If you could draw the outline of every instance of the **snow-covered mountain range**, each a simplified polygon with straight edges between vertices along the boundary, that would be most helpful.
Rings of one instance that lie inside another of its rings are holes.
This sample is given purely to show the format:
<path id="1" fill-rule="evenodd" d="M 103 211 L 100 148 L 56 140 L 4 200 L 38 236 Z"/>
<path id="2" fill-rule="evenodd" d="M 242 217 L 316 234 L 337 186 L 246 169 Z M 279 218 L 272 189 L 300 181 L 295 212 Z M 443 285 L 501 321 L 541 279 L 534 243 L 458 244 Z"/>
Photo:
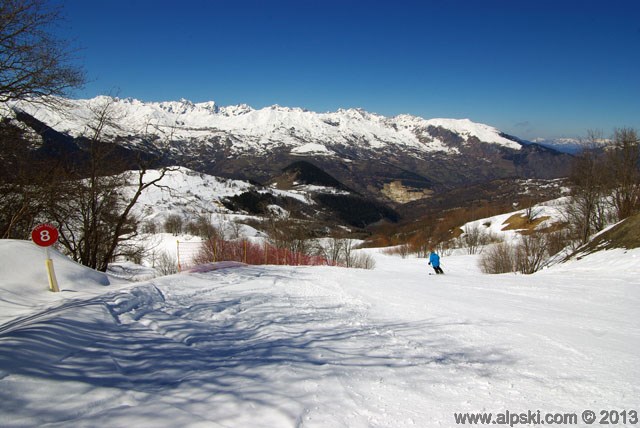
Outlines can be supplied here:
<path id="1" fill-rule="evenodd" d="M 22 102 L 5 105 L 0 113 L 39 139 L 41 156 L 53 154 L 59 157 L 69 152 L 86 150 L 82 145 L 83 138 L 90 137 L 98 116 L 107 117 L 100 138 L 114 142 L 133 155 L 142 152 L 153 155 L 159 165 L 179 165 L 196 171 L 227 178 L 247 180 L 264 184 L 287 181 L 278 179 L 289 166 L 299 161 L 306 161 L 335 178 L 346 187 L 363 196 L 394 205 L 426 200 L 453 190 L 499 180 L 519 178 L 556 178 L 566 175 L 568 156 L 550 148 L 526 142 L 503 133 L 493 127 L 466 119 L 428 119 L 407 115 L 388 117 L 358 109 L 339 110 L 335 112 L 319 113 L 301 109 L 276 106 L 254 109 L 246 105 L 220 106 L 213 102 L 195 103 L 185 100 L 170 102 L 150 102 L 101 96 L 84 100 L 61 100 L 55 108 L 43 104 Z"/>
<path id="2" fill-rule="evenodd" d="M 87 125 L 95 120 L 95 113 L 108 107 L 110 113 L 117 121 L 118 126 L 107 127 L 106 133 L 113 136 L 143 136 L 154 135 L 167 142 L 177 140 L 211 140 L 218 136 L 233 137 L 232 153 L 263 152 L 274 146 L 288 147 L 293 154 L 312 153 L 322 155 L 339 155 L 331 147 L 337 145 L 361 146 L 382 149 L 396 147 L 423 152 L 458 153 L 459 149 L 447 142 L 437 130 L 444 129 L 459 135 L 461 144 L 471 144 L 476 141 L 498 145 L 517 150 L 521 148 L 521 142 L 515 138 L 506 136 L 491 126 L 472 122 L 468 119 L 426 119 L 409 115 L 402 115 L 390 118 L 358 109 L 339 110 L 335 112 L 318 113 L 298 108 L 281 107 L 276 105 L 260 109 L 254 109 L 246 105 L 218 106 L 215 102 L 193 103 L 187 100 L 147 103 L 131 98 L 123 99 L 100 96 L 92 99 L 64 100 L 66 109 L 52 109 L 44 105 L 28 103 L 16 103 L 14 107 L 29 114 L 60 132 L 77 137 L 87 134 Z"/>

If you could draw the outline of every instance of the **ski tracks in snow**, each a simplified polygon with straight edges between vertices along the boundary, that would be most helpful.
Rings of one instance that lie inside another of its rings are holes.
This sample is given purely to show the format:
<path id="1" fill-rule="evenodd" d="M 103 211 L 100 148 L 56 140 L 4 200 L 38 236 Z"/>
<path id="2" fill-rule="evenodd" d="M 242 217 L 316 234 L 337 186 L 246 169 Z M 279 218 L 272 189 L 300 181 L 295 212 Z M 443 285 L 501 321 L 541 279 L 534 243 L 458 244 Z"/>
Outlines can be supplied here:
<path id="1" fill-rule="evenodd" d="M 238 266 L 227 269 L 168 276 L 83 300 L 71 300 L 0 326 L 0 426 L 82 426 L 289 427 L 408 427 L 432 424 L 451 425 L 453 412 L 535 408 L 574 411 L 586 406 L 584 388 L 601 401 L 612 395 L 636 397 L 634 384 L 617 375 L 605 376 L 605 367 L 633 367 L 633 360 L 622 360 L 615 366 L 603 360 L 612 354 L 628 359 L 633 346 L 622 340 L 630 335 L 611 332 L 600 340 L 620 351 L 599 356 L 584 352 L 593 330 L 565 308 L 562 299 L 546 299 L 555 289 L 541 296 L 523 287 L 475 288 L 472 281 L 424 281 L 424 277 L 399 270 L 365 271 L 321 267 Z M 594 381 L 581 371 L 594 363 L 603 367 L 592 372 Z M 597 333 L 619 324 L 599 324 Z M 44 400 L 38 395 L 56 396 L 56 400 Z M 553 399 L 557 407 L 543 407 Z M 64 396 L 56 393 L 64 384 Z M 555 322 L 563 327 L 553 331 Z M 548 352 L 546 360 L 537 356 Z"/>
<path id="2" fill-rule="evenodd" d="M 148 375 L 165 377 L 165 384 L 180 389 L 196 389 L 225 413 L 233 425 L 246 423 L 255 426 L 413 426 L 414 416 L 420 421 L 425 374 L 449 365 L 474 364 L 474 356 L 459 351 L 443 352 L 439 337 L 427 343 L 419 333 L 427 325 L 373 319 L 369 304 L 347 293 L 340 283 L 325 270 L 312 268 L 244 267 L 205 273 L 191 274 L 184 280 L 177 276 L 158 281 L 142 290 L 131 290 L 129 298 L 119 294 L 113 301 L 111 311 L 121 324 L 134 331 L 145 329 L 153 347 L 163 348 L 173 368 L 146 374 L 144 362 L 156 371 L 163 366 L 151 351 L 144 351 L 135 357 L 139 364 L 117 364 L 127 377 L 144 390 L 152 386 L 134 380 Z M 181 406 L 184 411 L 200 414 L 197 406 L 192 403 Z M 397 401 L 399 394 L 406 399 Z M 174 397 L 169 402 L 175 406 Z"/>
<path id="3" fill-rule="evenodd" d="M 450 394 L 450 384 L 464 384 L 471 378 L 475 380 L 458 392 L 468 394 L 475 387 L 490 389 L 491 366 L 512 364 L 512 358 L 495 349 L 481 349 L 457 342 L 450 332 L 460 325 L 442 325 L 440 320 L 412 321 L 377 319 L 369 303 L 347 292 L 341 282 L 342 270 L 317 268 L 281 268 L 272 266 L 236 268 L 201 274 L 191 274 L 189 280 L 181 281 L 180 276 L 157 282 L 156 287 L 162 297 L 149 298 L 143 306 L 131 305 L 130 310 L 118 317 L 186 348 L 188 357 L 176 371 L 183 375 L 175 381 L 185 386 L 208 392 L 210 399 L 223 409 L 240 409 L 228 419 L 235 425 L 245 423 L 262 426 L 348 426 L 352 427 L 413 426 L 416 421 L 424 420 L 431 408 L 424 397 Z M 171 359 L 178 362 L 182 352 L 178 353 Z"/>

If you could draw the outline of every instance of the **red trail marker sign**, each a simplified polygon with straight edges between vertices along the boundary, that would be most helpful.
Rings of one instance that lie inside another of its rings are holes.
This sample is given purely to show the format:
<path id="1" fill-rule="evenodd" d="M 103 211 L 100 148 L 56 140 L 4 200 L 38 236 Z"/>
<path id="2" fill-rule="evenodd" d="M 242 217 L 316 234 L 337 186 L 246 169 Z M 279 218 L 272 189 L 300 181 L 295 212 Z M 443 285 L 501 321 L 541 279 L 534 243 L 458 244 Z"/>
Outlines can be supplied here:
<path id="1" fill-rule="evenodd" d="M 56 227 L 50 224 L 41 224 L 32 229 L 31 237 L 34 243 L 39 246 L 44 247 L 48 247 L 54 244 L 57 240 L 59 236 L 59 233 Z"/>
<path id="2" fill-rule="evenodd" d="M 45 253 L 45 262 L 49 283 L 50 291 L 59 292 L 59 289 L 53 266 L 53 261 L 49 258 L 48 248 L 58 240 L 59 233 L 56 227 L 50 224 L 41 224 L 32 229 L 31 237 L 34 243 L 40 247 L 44 247 Z"/>

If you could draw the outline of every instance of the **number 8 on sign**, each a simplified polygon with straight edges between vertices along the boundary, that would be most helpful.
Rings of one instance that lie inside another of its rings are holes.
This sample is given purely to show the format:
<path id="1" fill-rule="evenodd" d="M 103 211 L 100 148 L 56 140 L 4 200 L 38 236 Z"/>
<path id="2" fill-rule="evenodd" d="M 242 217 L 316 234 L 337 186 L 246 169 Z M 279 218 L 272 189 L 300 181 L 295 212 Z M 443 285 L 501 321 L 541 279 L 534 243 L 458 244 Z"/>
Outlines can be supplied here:
<path id="1" fill-rule="evenodd" d="M 33 242 L 39 246 L 43 247 L 47 247 L 53 245 L 57 241 L 59 234 L 57 229 L 53 225 L 49 224 L 40 224 L 33 229 L 31 235 Z"/>

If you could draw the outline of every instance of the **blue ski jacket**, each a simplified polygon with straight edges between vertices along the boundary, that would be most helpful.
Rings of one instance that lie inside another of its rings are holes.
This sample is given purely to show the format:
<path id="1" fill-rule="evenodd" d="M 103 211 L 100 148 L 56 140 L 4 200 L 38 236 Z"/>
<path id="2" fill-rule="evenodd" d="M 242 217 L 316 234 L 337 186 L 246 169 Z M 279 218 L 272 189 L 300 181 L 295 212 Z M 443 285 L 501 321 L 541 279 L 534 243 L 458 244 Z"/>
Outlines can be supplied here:
<path id="1" fill-rule="evenodd" d="M 439 265 L 440 257 L 434 252 L 433 251 L 430 255 L 429 260 L 430 265 L 431 265 L 434 267 L 438 267 Z"/>

